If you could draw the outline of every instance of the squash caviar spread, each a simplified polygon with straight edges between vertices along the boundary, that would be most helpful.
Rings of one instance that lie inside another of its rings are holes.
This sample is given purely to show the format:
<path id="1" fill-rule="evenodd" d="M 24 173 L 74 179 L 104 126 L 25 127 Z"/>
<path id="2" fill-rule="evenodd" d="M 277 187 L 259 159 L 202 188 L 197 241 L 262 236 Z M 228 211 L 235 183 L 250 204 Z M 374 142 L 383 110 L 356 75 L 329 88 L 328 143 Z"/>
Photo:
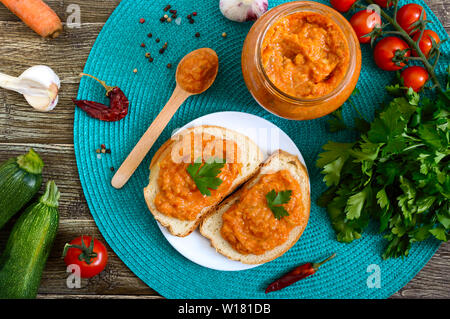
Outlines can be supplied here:
<path id="1" fill-rule="evenodd" d="M 269 28 L 264 38 L 261 50 L 262 64 L 267 76 L 276 87 L 284 93 L 296 98 L 304 98 L 309 99 L 322 97 L 333 91 L 341 82 L 345 76 L 349 66 L 349 48 L 343 33 L 332 19 L 324 15 L 313 12 L 297 12 L 281 18 Z"/>
<path id="2" fill-rule="evenodd" d="M 236 143 L 230 140 L 222 139 L 205 133 L 199 134 L 192 133 L 184 136 L 176 151 L 178 154 L 173 153 L 174 148 L 159 164 L 159 174 L 157 182 L 159 187 L 159 191 L 155 198 L 155 205 L 159 212 L 169 216 L 183 220 L 195 220 L 202 209 L 216 203 L 221 198 L 223 194 L 228 192 L 231 187 L 233 182 L 241 171 L 242 165 L 238 160 L 239 149 Z M 201 157 L 203 161 L 213 158 L 222 160 L 226 158 L 226 163 L 218 176 L 223 181 L 216 190 L 211 190 L 211 196 L 202 195 L 195 183 L 185 168 Z"/>
<path id="3" fill-rule="evenodd" d="M 281 170 L 274 173 L 267 174 L 263 174 L 259 180 L 251 187 L 243 189 L 239 199 L 222 215 L 223 224 L 221 230 L 221 234 L 235 250 L 243 254 L 251 254 L 260 255 L 282 244 L 287 240 L 292 229 L 297 226 L 305 224 L 305 219 L 308 220 L 308 214 L 305 209 L 302 199 L 301 188 L 297 180 L 292 177 L 291 173 L 287 170 Z M 285 216 L 280 219 L 276 219 L 273 213 L 267 204 L 266 194 L 272 190 L 278 192 L 291 189 L 292 193 L 289 202 L 282 205 L 290 215 Z"/>

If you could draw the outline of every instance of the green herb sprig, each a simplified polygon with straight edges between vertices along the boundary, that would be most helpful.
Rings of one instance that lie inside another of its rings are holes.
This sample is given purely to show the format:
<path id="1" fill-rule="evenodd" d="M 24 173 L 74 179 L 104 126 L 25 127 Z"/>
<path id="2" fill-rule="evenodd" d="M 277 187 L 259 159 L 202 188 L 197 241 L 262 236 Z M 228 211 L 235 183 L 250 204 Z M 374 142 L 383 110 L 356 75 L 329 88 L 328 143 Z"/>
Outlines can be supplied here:
<path id="1" fill-rule="evenodd" d="M 277 193 L 275 190 L 271 190 L 270 192 L 266 194 L 266 198 L 268 207 L 272 210 L 273 213 L 275 218 L 279 220 L 285 216 L 289 216 L 289 214 L 285 208 L 281 205 L 288 203 L 290 200 L 292 194 L 292 190 L 281 191 Z"/>
<path id="2" fill-rule="evenodd" d="M 323 146 L 324 152 L 318 155 L 317 166 L 322 169 L 323 179 L 328 188 L 318 200 L 318 204 L 326 208 L 338 240 L 342 242 L 350 242 L 359 238 L 371 219 L 379 221 L 379 231 L 384 234 L 387 244 L 383 258 L 407 256 L 413 243 L 424 240 L 432 236 L 441 241 L 447 241 L 450 237 L 450 106 L 450 67 L 449 70 L 449 83 L 446 87 L 446 91 L 437 91 L 433 99 L 424 97 L 410 90 L 399 96 L 393 98 L 378 110 L 374 120 L 364 129 L 360 130 L 361 136 L 357 141 L 350 143 L 329 142 Z"/>
<path id="3" fill-rule="evenodd" d="M 188 165 L 186 169 L 189 174 L 195 183 L 202 195 L 211 196 L 210 188 L 215 190 L 224 182 L 218 177 L 217 177 L 220 173 L 226 162 L 226 160 L 211 159 L 202 164 L 201 157 L 192 164 Z"/>

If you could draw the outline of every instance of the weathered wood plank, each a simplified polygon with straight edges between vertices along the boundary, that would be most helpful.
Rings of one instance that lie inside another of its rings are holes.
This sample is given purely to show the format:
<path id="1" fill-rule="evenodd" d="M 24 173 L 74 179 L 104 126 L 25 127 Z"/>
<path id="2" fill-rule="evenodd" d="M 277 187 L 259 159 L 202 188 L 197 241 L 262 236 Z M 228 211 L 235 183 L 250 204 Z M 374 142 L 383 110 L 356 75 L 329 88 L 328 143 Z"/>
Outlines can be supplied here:
<path id="1" fill-rule="evenodd" d="M 65 22 L 67 16 L 66 9 L 69 4 L 78 4 L 81 8 L 82 29 L 67 29 L 59 38 L 52 40 L 42 39 L 31 31 L 4 7 L 0 6 L 0 71 L 16 75 L 32 64 L 48 64 L 59 74 L 63 84 L 63 90 L 60 95 L 60 103 L 54 112 L 44 114 L 35 112 L 30 108 L 20 95 L 2 90 L 0 94 L 0 162 L 7 158 L 21 154 L 30 146 L 36 149 L 42 156 L 47 166 L 44 172 L 44 180 L 55 179 L 62 192 L 60 211 L 61 217 L 60 229 L 43 277 L 39 298 L 159 298 L 154 291 L 149 288 L 128 269 L 109 247 L 110 262 L 105 272 L 95 278 L 83 281 L 81 289 L 69 289 L 66 285 L 67 275 L 64 264 L 60 256 L 64 243 L 81 234 L 93 234 L 105 242 L 92 219 L 80 185 L 73 148 L 73 115 L 74 109 L 70 98 L 76 95 L 79 80 L 77 75 L 83 68 L 91 47 L 103 25 L 120 0 L 45 0 Z M 430 261 L 415 278 L 391 298 L 450 298 L 450 276 L 446 276 L 450 268 L 450 242 L 442 245 Z M 449 33 L 450 30 L 450 2 L 445 0 L 425 0 Z M 12 222 L 0 232 L 0 251 L 4 247 Z"/>
<path id="2" fill-rule="evenodd" d="M 85 199 L 83 193 L 79 179 L 74 152 L 72 144 L 16 144 L 0 143 L 0 163 L 7 159 L 13 157 L 23 154 L 31 147 L 40 154 L 45 164 L 43 172 L 44 183 L 50 179 L 55 180 L 57 185 L 61 192 L 60 205 L 59 209 L 61 218 L 74 220 L 78 219 L 87 220 L 91 220 L 92 218 Z"/>
<path id="3" fill-rule="evenodd" d="M 128 269 L 112 250 L 107 246 L 109 259 L 106 269 L 97 276 L 90 279 L 82 279 L 80 288 L 68 288 L 66 283 L 68 275 L 65 264 L 61 256 L 65 243 L 81 235 L 93 235 L 107 245 L 99 231 L 93 220 L 83 220 L 61 219 L 60 222 L 57 236 L 43 274 L 39 293 L 52 295 L 56 294 L 63 295 L 80 295 L 84 294 L 89 295 L 155 295 L 156 293 L 146 285 Z M 3 249 L 9 232 L 5 229 L 0 231 L 0 248 Z"/>
<path id="4" fill-rule="evenodd" d="M 68 10 L 68 5 L 77 5 L 80 7 L 81 19 L 81 23 L 105 22 L 119 3 L 120 3 L 120 0 L 96 0 L 92 1 L 80 0 L 44 0 L 56 13 L 60 18 L 63 23 L 67 20 L 67 17 L 73 12 Z M 8 10 L 0 3 L 0 21 L 11 21 L 13 22 L 20 21 L 17 17 Z"/>

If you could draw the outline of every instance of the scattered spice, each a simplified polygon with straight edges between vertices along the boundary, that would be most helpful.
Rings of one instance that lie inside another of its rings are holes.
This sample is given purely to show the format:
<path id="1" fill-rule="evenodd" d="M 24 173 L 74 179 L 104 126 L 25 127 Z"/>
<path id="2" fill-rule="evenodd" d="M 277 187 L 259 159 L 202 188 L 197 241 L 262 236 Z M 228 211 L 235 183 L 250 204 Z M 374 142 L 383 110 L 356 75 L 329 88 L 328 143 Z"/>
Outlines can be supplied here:
<path id="1" fill-rule="evenodd" d="M 101 144 L 101 149 L 106 149 L 106 148 L 105 144 Z"/>
<path id="2" fill-rule="evenodd" d="M 153 62 L 153 58 L 151 56 L 149 59 L 149 62 Z"/>
<path id="3" fill-rule="evenodd" d="M 163 49 L 166 49 L 168 45 L 168 42 L 165 42 L 163 46 Z"/>
<path id="4" fill-rule="evenodd" d="M 141 43 L 141 47 L 145 47 L 146 45 L 143 43 Z"/>
<path id="5" fill-rule="evenodd" d="M 160 54 L 163 54 L 165 51 L 165 49 L 161 48 L 159 51 Z"/>
<path id="6" fill-rule="evenodd" d="M 223 32 L 222 35 L 223 38 L 227 37 L 227 33 L 225 32 Z"/>
<path id="7" fill-rule="evenodd" d="M 173 14 L 172 17 L 173 19 L 177 19 L 177 14 Z"/>
<path id="8" fill-rule="evenodd" d="M 113 171 L 115 170 L 114 167 L 110 167 L 110 170 Z"/>
<path id="9" fill-rule="evenodd" d="M 101 153 L 105 154 L 106 152 L 106 150 L 102 148 L 101 151 Z"/>
<path id="10" fill-rule="evenodd" d="M 170 64 L 169 62 L 167 65 L 167 69 L 168 67 L 170 69 L 172 66 L 171 62 Z"/>
<path id="11" fill-rule="evenodd" d="M 137 73 L 138 70 L 136 68 L 132 71 L 135 73 Z"/>
<path id="12" fill-rule="evenodd" d="M 104 121 L 118 121 L 126 116 L 128 112 L 129 101 L 125 95 L 119 87 L 115 86 L 116 87 L 107 86 L 105 82 L 98 79 L 88 74 L 82 73 L 81 72 L 80 76 L 88 76 L 94 79 L 100 83 L 107 91 L 106 95 L 110 100 L 110 105 L 108 106 L 97 102 L 84 100 L 78 100 L 72 99 L 75 104 L 84 111 L 90 116 Z"/>
<path id="13" fill-rule="evenodd" d="M 159 37 L 158 39 L 157 37 L 155 41 L 157 42 L 155 43 L 157 43 L 161 42 L 160 41 Z"/>
<path id="14" fill-rule="evenodd" d="M 193 16 L 197 16 L 197 12 L 193 12 L 192 14 Z"/>
<path id="15" fill-rule="evenodd" d="M 192 19 L 192 17 L 190 14 L 188 15 L 187 16 L 188 19 Z"/>
<path id="16" fill-rule="evenodd" d="M 151 55 L 148 51 L 145 55 L 146 58 L 150 58 L 151 56 Z"/>
<path id="17" fill-rule="evenodd" d="M 150 39 L 152 37 L 152 33 L 148 33 L 147 37 L 148 36 Z"/>
<path id="18" fill-rule="evenodd" d="M 170 18 L 171 17 L 167 18 L 167 22 L 169 22 L 169 23 L 173 20 Z"/>
<path id="19" fill-rule="evenodd" d="M 100 149 L 96 149 L 96 153 L 100 153 Z"/>
<path id="20" fill-rule="evenodd" d="M 166 21 L 167 20 L 163 17 L 161 17 L 160 20 L 162 23 Z"/>
<path id="21" fill-rule="evenodd" d="M 196 34 L 195 32 L 195 37 L 199 38 L 200 37 L 200 33 L 198 31 Z"/>
<path id="22" fill-rule="evenodd" d="M 162 17 L 164 17 L 164 19 L 168 19 L 170 17 L 166 14 Z"/>
<path id="23" fill-rule="evenodd" d="M 111 154 L 111 149 L 107 149 L 104 151 L 108 154 Z"/>
<path id="24" fill-rule="evenodd" d="M 177 12 L 177 10 L 173 10 L 173 9 L 168 11 L 172 14 L 176 14 Z"/>
<path id="25" fill-rule="evenodd" d="M 171 8 L 171 5 L 167 5 L 163 10 L 166 12 L 167 11 Z"/>
<path id="26" fill-rule="evenodd" d="M 141 24 L 145 23 L 145 19 L 143 18 L 142 17 L 139 21 Z"/>
<path id="27" fill-rule="evenodd" d="M 194 24 L 192 23 L 196 22 L 192 19 L 190 19 L 189 22 L 190 24 Z"/>
<path id="28" fill-rule="evenodd" d="M 272 283 L 266 288 L 265 293 L 267 293 L 279 290 L 291 285 L 296 282 L 312 275 L 317 271 L 320 266 L 331 259 L 335 257 L 335 254 L 334 254 L 323 261 L 319 263 L 307 263 L 303 265 L 297 267 L 290 272 L 284 275 L 280 278 Z"/>

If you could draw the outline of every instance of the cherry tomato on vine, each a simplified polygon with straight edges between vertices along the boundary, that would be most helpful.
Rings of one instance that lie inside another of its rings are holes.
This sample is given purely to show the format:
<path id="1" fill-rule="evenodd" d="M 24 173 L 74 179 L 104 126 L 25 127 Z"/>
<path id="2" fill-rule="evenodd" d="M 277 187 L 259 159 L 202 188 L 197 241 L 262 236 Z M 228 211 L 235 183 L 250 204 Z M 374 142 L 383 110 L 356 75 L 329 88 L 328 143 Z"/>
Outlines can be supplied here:
<path id="1" fill-rule="evenodd" d="M 347 12 L 356 1 L 357 0 L 331 0 L 330 2 L 333 8 L 340 12 Z"/>
<path id="2" fill-rule="evenodd" d="M 384 70 L 388 71 L 392 71 L 399 70 L 405 66 L 405 63 L 399 61 L 399 65 L 397 65 L 393 59 L 395 57 L 398 50 L 403 52 L 403 54 L 397 53 L 398 56 L 403 57 L 410 57 L 410 50 L 406 50 L 409 48 L 405 41 L 397 37 L 390 36 L 382 39 L 377 43 L 374 49 L 374 59 L 378 67 Z"/>
<path id="3" fill-rule="evenodd" d="M 428 57 L 430 52 L 432 48 L 432 42 L 431 38 L 433 38 L 437 45 L 440 41 L 440 39 L 436 32 L 435 32 L 431 30 L 424 30 L 422 37 L 419 43 L 419 47 L 423 54 L 427 57 Z M 417 42 L 420 36 L 420 32 L 418 32 L 414 34 L 413 40 Z M 413 56 L 418 56 L 417 52 L 414 51 L 412 52 Z"/>
<path id="4" fill-rule="evenodd" d="M 389 0 L 374 0 L 374 2 L 380 6 L 380 7 L 385 8 L 387 7 L 387 4 Z M 390 7 L 393 6 L 393 2 L 391 1 L 389 5 Z"/>
<path id="5" fill-rule="evenodd" d="M 398 24 L 409 34 L 411 34 L 414 32 L 412 31 L 414 27 L 411 25 L 418 21 L 419 21 L 422 10 L 424 10 L 423 7 L 417 4 L 413 3 L 403 6 L 398 10 L 396 19 Z M 423 19 L 426 20 L 426 12 L 424 11 Z"/>
<path id="6" fill-rule="evenodd" d="M 381 17 L 376 12 L 366 10 L 362 10 L 357 12 L 351 17 L 350 22 L 358 37 L 360 43 L 366 43 L 370 42 L 371 38 L 370 36 L 364 36 L 374 30 L 375 26 L 381 26 Z"/>
<path id="7" fill-rule="evenodd" d="M 402 71 L 400 76 L 403 80 L 404 84 L 404 86 L 409 88 L 410 87 L 416 92 L 420 91 L 420 90 L 425 84 L 428 80 L 429 76 L 427 71 L 422 67 L 418 66 L 411 66 Z"/>
<path id="8" fill-rule="evenodd" d="M 63 255 L 66 265 L 77 264 L 80 268 L 80 276 L 83 278 L 90 278 L 98 274 L 103 271 L 107 263 L 108 257 L 107 251 L 104 245 L 98 240 L 90 236 L 81 236 L 76 238 L 69 243 L 65 245 Z"/>

